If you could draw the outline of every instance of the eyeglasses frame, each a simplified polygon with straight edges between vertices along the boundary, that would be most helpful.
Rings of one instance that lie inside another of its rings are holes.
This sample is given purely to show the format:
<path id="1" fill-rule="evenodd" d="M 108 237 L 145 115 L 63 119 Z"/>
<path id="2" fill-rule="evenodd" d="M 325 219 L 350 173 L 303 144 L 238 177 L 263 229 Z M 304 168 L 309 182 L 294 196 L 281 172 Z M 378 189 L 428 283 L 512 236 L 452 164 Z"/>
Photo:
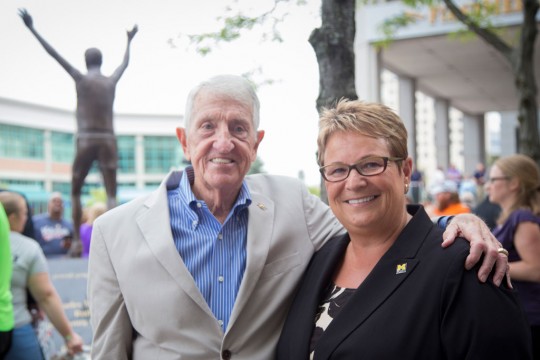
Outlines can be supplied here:
<path id="1" fill-rule="evenodd" d="M 404 158 L 394 157 L 374 156 L 370 156 L 354 164 L 350 165 L 338 162 L 326 165 L 319 168 L 319 171 L 324 180 L 330 182 L 340 182 L 345 180 L 349 177 L 352 170 L 355 169 L 360 175 L 368 177 L 380 175 L 386 171 L 389 161 L 397 162 L 406 160 Z M 358 164 L 365 162 L 365 161 L 373 158 L 380 159 L 384 160 L 384 165 L 383 170 L 379 172 L 374 174 L 367 174 L 369 175 L 364 174 L 357 168 Z M 342 164 L 348 167 L 348 171 L 347 175 L 343 179 L 337 180 L 328 180 L 324 173 L 324 169 L 335 164 Z"/>
<path id="2" fill-rule="evenodd" d="M 498 177 L 493 177 L 488 179 L 487 182 L 491 184 L 495 182 L 500 180 L 504 180 L 506 181 L 510 180 L 510 177 L 508 176 L 502 176 Z"/>

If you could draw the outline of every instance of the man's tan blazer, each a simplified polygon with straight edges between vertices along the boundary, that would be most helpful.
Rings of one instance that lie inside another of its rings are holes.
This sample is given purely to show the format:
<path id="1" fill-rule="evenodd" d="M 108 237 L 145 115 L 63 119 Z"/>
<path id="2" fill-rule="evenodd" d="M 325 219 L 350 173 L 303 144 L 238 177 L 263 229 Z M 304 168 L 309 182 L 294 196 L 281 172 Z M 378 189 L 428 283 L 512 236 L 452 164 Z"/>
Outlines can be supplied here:
<path id="1" fill-rule="evenodd" d="M 108 211 L 94 223 L 90 253 L 88 291 L 93 331 L 92 359 L 127 359 L 146 360 L 179 359 L 200 360 L 219 359 L 258 360 L 274 358 L 276 344 L 297 284 L 315 251 L 329 239 L 343 230 L 327 206 L 309 192 L 300 181 L 286 177 L 263 175 L 248 176 L 246 180 L 252 197 L 249 213 L 246 269 L 231 316 L 228 328 L 223 332 L 175 247 L 170 226 L 167 190 L 178 187 L 182 172 L 172 172 L 155 192 Z"/>

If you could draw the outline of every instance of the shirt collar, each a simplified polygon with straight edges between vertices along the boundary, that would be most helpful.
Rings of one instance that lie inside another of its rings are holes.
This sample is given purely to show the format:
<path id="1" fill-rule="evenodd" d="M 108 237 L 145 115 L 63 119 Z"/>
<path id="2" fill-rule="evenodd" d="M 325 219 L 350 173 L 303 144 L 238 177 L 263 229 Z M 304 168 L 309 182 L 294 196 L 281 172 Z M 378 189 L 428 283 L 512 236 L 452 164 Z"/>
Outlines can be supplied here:
<path id="1" fill-rule="evenodd" d="M 196 210 L 198 208 L 197 203 L 204 203 L 204 201 L 196 198 L 191 188 L 191 184 L 193 184 L 195 178 L 195 174 L 192 166 L 189 166 L 184 169 L 184 175 L 181 179 L 177 190 L 180 197 L 182 203 L 187 204 L 192 210 Z M 240 210 L 248 207 L 252 202 L 251 195 L 245 180 L 243 180 L 240 191 L 233 207 L 233 212 L 236 212 Z"/>

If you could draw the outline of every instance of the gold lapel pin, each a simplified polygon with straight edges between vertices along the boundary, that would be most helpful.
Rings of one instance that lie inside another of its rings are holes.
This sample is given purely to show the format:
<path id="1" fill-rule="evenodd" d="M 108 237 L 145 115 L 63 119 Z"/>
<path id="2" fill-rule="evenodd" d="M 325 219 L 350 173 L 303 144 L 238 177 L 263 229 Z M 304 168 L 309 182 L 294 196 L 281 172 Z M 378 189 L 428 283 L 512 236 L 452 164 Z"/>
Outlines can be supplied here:
<path id="1" fill-rule="evenodd" d="M 266 210 L 266 206 L 262 203 L 258 203 L 257 206 L 262 210 Z"/>

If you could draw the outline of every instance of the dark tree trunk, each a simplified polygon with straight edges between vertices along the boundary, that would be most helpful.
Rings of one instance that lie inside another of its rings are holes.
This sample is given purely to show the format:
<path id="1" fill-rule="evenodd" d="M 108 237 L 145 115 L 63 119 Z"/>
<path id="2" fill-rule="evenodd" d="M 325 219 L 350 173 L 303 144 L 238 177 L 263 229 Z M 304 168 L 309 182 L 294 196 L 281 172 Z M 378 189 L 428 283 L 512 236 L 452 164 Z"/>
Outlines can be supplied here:
<path id="1" fill-rule="evenodd" d="M 355 27 L 355 14 L 356 0 L 322 0 L 321 20 L 322 19 L 321 27 L 314 30 L 309 37 L 309 41 L 316 54 L 319 68 L 320 88 L 316 104 L 319 112 L 324 107 L 330 106 L 341 98 L 357 99 L 355 84 L 355 60 L 354 49 Z M 321 198 L 327 203 L 326 191 L 321 178 Z"/>
<path id="2" fill-rule="evenodd" d="M 519 101 L 518 120 L 520 125 L 519 136 L 519 152 L 531 156 L 540 166 L 540 136 L 538 126 L 538 106 L 536 101 L 538 92 L 535 80 L 534 67 L 534 47 L 538 32 L 536 21 L 536 15 L 540 6 L 537 0 L 523 0 L 523 7 L 524 21 L 523 23 L 519 47 L 515 49 L 512 60 L 512 66 L 515 77 L 515 84 L 519 97 Z"/>

